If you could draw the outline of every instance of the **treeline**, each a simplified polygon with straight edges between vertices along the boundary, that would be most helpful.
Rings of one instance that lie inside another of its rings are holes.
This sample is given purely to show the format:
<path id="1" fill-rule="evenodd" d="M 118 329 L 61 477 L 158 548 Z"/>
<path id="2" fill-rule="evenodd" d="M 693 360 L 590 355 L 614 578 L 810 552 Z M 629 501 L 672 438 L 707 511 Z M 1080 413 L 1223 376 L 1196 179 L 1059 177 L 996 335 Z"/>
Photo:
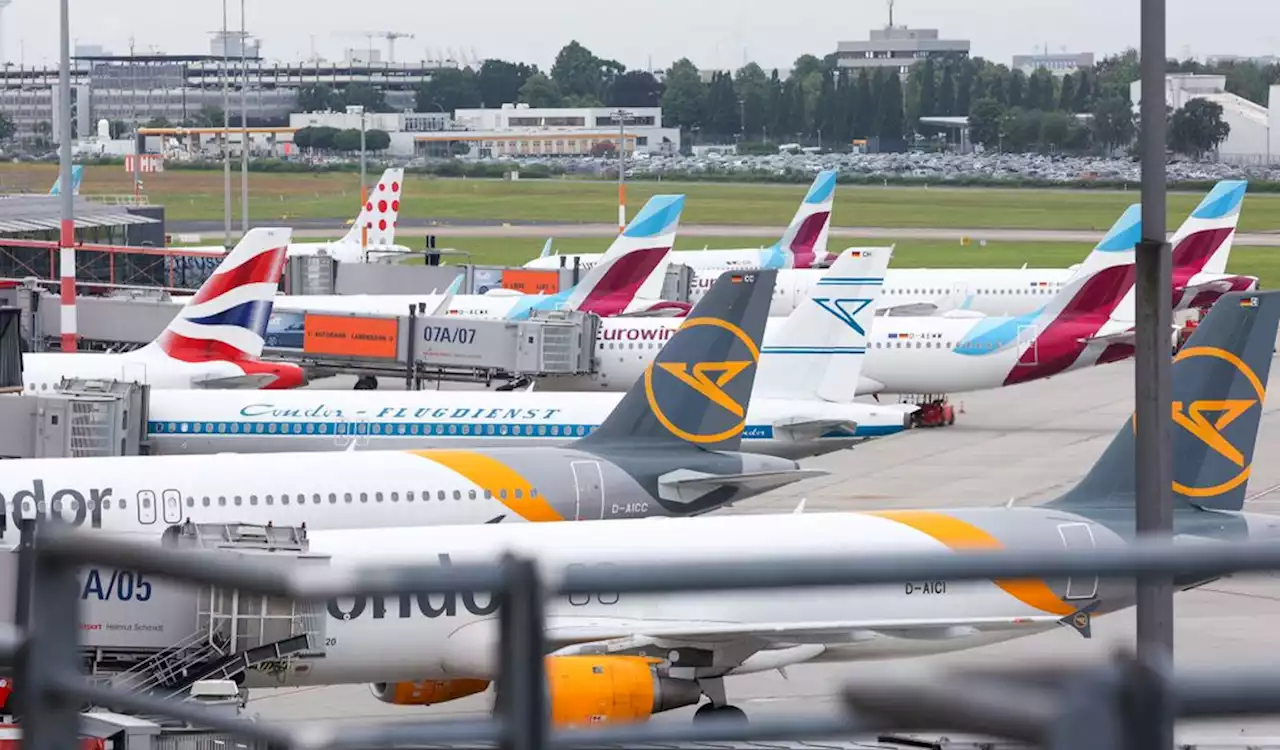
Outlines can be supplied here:
<path id="1" fill-rule="evenodd" d="M 487 60 L 477 69 L 442 69 L 416 92 L 416 111 L 427 112 L 523 103 L 533 107 L 576 106 L 663 107 L 666 126 L 679 128 L 698 142 L 769 144 L 791 142 L 840 148 L 857 139 L 877 139 L 882 149 L 939 143 L 946 131 L 918 124 L 921 116 L 972 116 L 972 138 L 985 146 L 1012 151 L 1108 152 L 1129 145 L 1136 131 L 1128 89 L 1139 77 L 1138 55 L 1133 50 L 1101 60 L 1090 69 L 1058 78 L 1043 69 L 1029 74 L 977 57 L 949 56 L 922 61 L 903 78 L 896 69 L 852 70 L 837 66 L 836 56 L 801 55 L 785 78 L 752 62 L 733 72 L 713 73 L 706 82 L 691 59 L 678 60 L 659 77 L 598 56 L 574 40 L 560 50 L 549 72 L 519 61 Z M 1215 65 L 1170 61 L 1170 71 L 1225 74 L 1228 91 L 1265 106 L 1269 86 L 1280 82 L 1280 66 L 1237 62 Z M 1202 153 L 1220 141 L 1220 111 L 1201 105 L 1171 123 L 1171 146 L 1186 153 Z M 375 111 L 389 111 L 380 91 L 361 85 L 337 92 L 324 84 L 303 88 L 299 104 L 304 110 L 339 109 L 347 103 L 360 103 Z M 1172 137 L 1175 126 L 1183 135 Z"/>

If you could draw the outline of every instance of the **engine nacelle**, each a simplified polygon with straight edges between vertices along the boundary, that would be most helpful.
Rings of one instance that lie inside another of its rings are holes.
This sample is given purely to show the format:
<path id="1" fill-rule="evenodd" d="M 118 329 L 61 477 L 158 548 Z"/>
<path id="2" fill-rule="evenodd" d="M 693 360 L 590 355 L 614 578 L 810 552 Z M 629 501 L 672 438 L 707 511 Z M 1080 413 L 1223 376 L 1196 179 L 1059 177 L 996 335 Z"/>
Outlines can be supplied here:
<path id="1" fill-rule="evenodd" d="M 432 680 L 392 683 L 374 683 L 370 685 L 373 695 L 382 702 L 397 705 L 413 705 L 426 706 L 447 702 L 479 693 L 487 689 L 490 683 L 486 680 L 470 679 L 457 679 L 453 680 Z"/>
<path id="2" fill-rule="evenodd" d="M 699 703 L 702 693 L 696 682 L 659 676 L 653 666 L 659 661 L 649 657 L 584 655 L 580 656 L 555 656 L 545 659 L 553 725 L 560 727 L 646 721 L 653 714 Z"/>

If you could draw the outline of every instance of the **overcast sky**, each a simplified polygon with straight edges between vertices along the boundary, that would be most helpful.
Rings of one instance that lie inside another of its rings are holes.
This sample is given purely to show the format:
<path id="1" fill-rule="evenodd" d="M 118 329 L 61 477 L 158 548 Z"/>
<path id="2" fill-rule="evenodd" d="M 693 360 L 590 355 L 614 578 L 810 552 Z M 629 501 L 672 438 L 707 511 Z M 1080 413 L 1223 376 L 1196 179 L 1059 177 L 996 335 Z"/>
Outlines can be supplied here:
<path id="1" fill-rule="evenodd" d="M 616 58 L 629 68 L 665 67 L 685 55 L 701 67 L 735 68 L 752 59 L 766 68 L 785 67 L 801 53 L 830 53 L 838 40 L 865 39 L 870 28 L 883 26 L 887 19 L 886 0 L 722 1 L 656 0 L 619 4 L 565 0 L 485 0 L 475 3 L 438 0 L 245 0 L 248 31 L 263 40 L 263 56 L 277 61 L 308 58 L 313 47 L 323 58 L 341 59 L 344 48 L 369 46 L 360 32 L 392 29 L 416 35 L 396 42 L 397 60 L 435 58 L 445 51 L 532 62 L 548 68 L 560 46 L 575 38 L 599 56 Z M 1092 51 L 1101 56 L 1139 43 L 1139 0 L 897 0 L 895 23 L 940 29 L 944 38 L 970 39 L 973 55 L 1008 64 L 1013 54 L 1044 50 Z M 131 35 L 137 52 L 207 54 L 209 33 L 222 25 L 222 3 L 217 0 L 70 0 L 72 44 L 101 44 L 117 55 L 128 51 Z M 1280 0 L 1168 0 L 1170 56 L 1280 54 Z M 54 63 L 58 47 L 58 3 L 53 0 L 14 0 L 4 13 L 1 53 L 6 60 L 29 64 Z M 239 28 L 239 0 L 228 0 L 229 26 Z M 385 40 L 376 39 L 376 47 L 385 50 Z"/>

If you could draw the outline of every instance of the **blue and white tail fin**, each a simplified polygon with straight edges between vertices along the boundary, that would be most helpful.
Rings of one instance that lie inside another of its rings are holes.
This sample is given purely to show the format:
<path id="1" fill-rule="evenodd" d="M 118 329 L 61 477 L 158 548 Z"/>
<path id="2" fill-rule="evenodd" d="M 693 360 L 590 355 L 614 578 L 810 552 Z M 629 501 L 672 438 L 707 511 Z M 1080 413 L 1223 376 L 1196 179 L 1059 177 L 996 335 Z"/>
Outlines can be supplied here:
<path id="1" fill-rule="evenodd" d="M 1184 283 L 1197 274 L 1225 274 L 1248 184 L 1245 180 L 1225 180 L 1217 183 L 1168 241 L 1173 251 L 1175 286 L 1180 280 Z"/>
<path id="2" fill-rule="evenodd" d="M 79 195 L 81 182 L 83 175 L 83 165 L 73 165 L 71 169 L 72 173 L 72 196 Z M 59 195 L 61 187 L 61 174 L 53 184 L 49 193 L 51 195 Z"/>
<path id="3" fill-rule="evenodd" d="M 1075 280 L 1104 268 L 1119 265 L 1135 263 L 1136 245 L 1141 238 L 1141 204 L 1132 204 L 1122 214 L 1082 263 L 1077 265 L 1070 280 Z"/>
<path id="4" fill-rule="evenodd" d="M 367 231 L 367 247 L 387 247 L 395 245 L 395 234 L 403 186 L 404 172 L 403 168 L 388 168 L 382 175 L 378 181 L 369 188 L 366 201 L 347 233 L 340 241 L 345 244 L 360 245 L 362 240 L 362 228 Z"/>
<path id="5" fill-rule="evenodd" d="M 829 259 L 826 248 L 838 174 L 837 170 L 824 170 L 817 175 L 794 217 L 781 239 L 766 251 L 765 268 L 810 268 L 824 263 Z"/>
<path id="6" fill-rule="evenodd" d="M 548 238 L 545 243 L 543 248 L 539 256 L 541 258 L 552 257 L 553 238 Z"/>
<path id="7" fill-rule="evenodd" d="M 218 267 L 148 349 L 158 350 L 174 359 L 190 362 L 198 361 L 255 359 L 261 356 L 273 302 L 284 267 L 292 230 L 287 228 L 255 228 L 250 230 L 221 262 Z"/>
<path id="8" fill-rule="evenodd" d="M 867 350 L 870 331 L 894 247 L 850 248 L 841 253 L 812 289 L 809 298 L 800 304 L 770 336 L 763 347 L 755 394 L 764 397 L 848 402 L 853 400 Z"/>

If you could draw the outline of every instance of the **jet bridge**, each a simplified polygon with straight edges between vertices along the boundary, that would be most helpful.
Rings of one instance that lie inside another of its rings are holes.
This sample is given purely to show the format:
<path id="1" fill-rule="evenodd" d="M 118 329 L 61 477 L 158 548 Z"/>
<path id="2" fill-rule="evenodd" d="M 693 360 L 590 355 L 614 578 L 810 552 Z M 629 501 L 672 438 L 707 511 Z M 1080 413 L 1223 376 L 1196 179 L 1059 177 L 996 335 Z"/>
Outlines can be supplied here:
<path id="1" fill-rule="evenodd" d="M 0 400 L 0 458 L 81 457 L 135 455 L 146 451 L 147 386 L 113 381 L 65 380 L 56 391 L 16 394 Z"/>

